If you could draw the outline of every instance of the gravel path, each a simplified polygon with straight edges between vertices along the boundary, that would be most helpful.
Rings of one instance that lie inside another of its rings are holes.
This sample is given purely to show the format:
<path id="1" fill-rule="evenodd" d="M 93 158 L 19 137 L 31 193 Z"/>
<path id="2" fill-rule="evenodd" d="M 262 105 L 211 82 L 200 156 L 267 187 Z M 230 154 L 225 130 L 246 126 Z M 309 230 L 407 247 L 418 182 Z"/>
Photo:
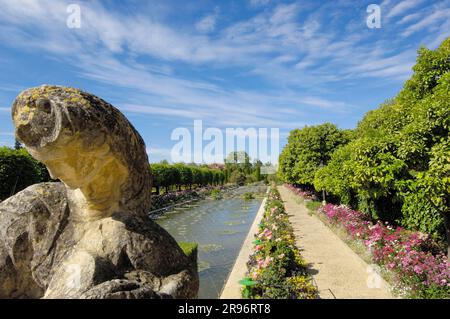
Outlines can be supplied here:
<path id="1" fill-rule="evenodd" d="M 296 195 L 282 185 L 279 189 L 296 236 L 297 244 L 301 250 L 304 257 L 310 264 L 310 272 L 314 279 L 319 289 L 320 297 L 324 299 L 340 298 L 393 298 L 390 292 L 387 283 L 374 273 L 372 268 L 357 255 L 325 225 L 317 218 L 308 214 L 308 210 L 303 203 L 296 201 Z"/>

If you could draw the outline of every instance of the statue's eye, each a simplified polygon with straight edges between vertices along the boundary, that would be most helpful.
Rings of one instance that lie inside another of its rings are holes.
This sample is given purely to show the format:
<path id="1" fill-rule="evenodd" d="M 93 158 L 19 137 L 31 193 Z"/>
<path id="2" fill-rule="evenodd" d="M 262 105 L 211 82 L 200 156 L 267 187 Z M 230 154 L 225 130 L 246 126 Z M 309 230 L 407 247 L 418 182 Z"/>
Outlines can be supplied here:
<path id="1" fill-rule="evenodd" d="M 51 111 L 51 104 L 49 100 L 47 99 L 38 99 L 36 102 L 36 104 L 37 108 L 47 113 L 50 113 Z"/>

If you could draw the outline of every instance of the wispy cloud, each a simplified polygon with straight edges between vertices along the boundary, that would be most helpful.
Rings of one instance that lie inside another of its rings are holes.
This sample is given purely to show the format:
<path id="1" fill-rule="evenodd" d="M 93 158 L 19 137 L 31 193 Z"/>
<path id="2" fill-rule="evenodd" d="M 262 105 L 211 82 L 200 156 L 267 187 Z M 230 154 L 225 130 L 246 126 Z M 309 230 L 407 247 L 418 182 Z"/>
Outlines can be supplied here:
<path id="1" fill-rule="evenodd" d="M 389 12 L 387 16 L 387 18 L 391 18 L 404 14 L 409 10 L 416 7 L 421 4 L 425 0 L 404 0 L 399 3 L 392 8 Z"/>
<path id="2" fill-rule="evenodd" d="M 208 15 L 204 17 L 199 21 L 197 22 L 195 26 L 198 31 L 202 33 L 207 33 L 211 32 L 215 30 L 217 20 L 219 15 L 219 11 L 217 7 L 214 12 L 214 13 Z"/>
<path id="3" fill-rule="evenodd" d="M 382 5 L 393 22 L 390 27 L 395 28 L 395 37 L 388 37 L 389 28 L 383 29 L 378 33 L 367 29 L 363 19 L 355 19 L 352 11 L 346 16 L 346 6 L 355 6 L 350 1 L 342 1 L 280 4 L 266 0 L 250 0 L 249 5 L 266 7 L 253 11 L 253 15 L 243 15 L 236 19 L 229 19 L 219 8 L 197 20 L 193 18 L 190 25 L 171 24 L 164 20 L 138 11 L 128 13 L 112 10 L 98 2 L 81 1 L 82 29 L 66 29 L 66 6 L 70 1 L 0 0 L 0 40 L 3 45 L 22 49 L 26 52 L 44 53 L 71 66 L 80 77 L 114 88 L 125 89 L 128 93 L 115 102 L 126 112 L 187 119 L 203 118 L 219 126 L 239 126 L 247 124 L 260 127 L 291 127 L 308 122 L 314 112 L 336 114 L 352 110 L 352 104 L 333 96 L 339 95 L 339 88 L 348 83 L 370 79 L 398 84 L 409 75 L 416 56 L 416 46 L 399 44 L 397 34 L 411 35 L 425 28 L 437 28 L 433 39 L 440 38 L 446 33 L 444 20 L 449 13 L 445 5 L 427 15 L 414 12 L 421 1 L 410 0 L 399 2 L 385 0 Z M 361 18 L 367 12 L 362 7 Z M 11 111 L 0 107 L 1 112 Z"/>
<path id="4" fill-rule="evenodd" d="M 442 9 L 443 10 L 436 11 L 426 16 L 421 20 L 416 23 L 409 26 L 402 34 L 402 36 L 407 37 L 419 31 L 423 31 L 425 29 L 438 26 L 441 22 L 448 22 L 450 15 L 450 8 Z M 447 35 L 450 33 L 448 30 Z"/>

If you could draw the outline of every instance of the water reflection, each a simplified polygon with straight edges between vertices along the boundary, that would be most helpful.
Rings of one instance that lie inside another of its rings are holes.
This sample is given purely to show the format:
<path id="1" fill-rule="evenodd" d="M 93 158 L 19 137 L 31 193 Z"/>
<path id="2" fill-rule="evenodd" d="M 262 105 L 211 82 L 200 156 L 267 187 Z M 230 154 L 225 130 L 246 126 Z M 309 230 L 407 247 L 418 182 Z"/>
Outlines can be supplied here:
<path id="1" fill-rule="evenodd" d="M 229 192 L 220 200 L 209 199 L 197 202 L 186 207 L 173 209 L 157 219 L 157 222 L 179 241 L 194 242 L 199 243 L 199 263 L 200 285 L 199 298 L 218 298 L 250 227 L 261 203 L 266 187 L 258 186 L 244 186 Z M 262 194 L 254 199 L 246 201 L 240 197 L 244 192 L 256 192 Z"/>

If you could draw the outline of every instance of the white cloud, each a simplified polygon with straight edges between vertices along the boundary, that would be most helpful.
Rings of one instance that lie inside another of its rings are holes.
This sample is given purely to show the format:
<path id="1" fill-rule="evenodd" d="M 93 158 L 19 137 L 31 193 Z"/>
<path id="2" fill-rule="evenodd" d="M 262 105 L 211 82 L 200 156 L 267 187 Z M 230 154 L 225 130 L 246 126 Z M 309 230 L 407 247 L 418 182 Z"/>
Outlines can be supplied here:
<path id="1" fill-rule="evenodd" d="M 402 19 L 397 22 L 397 24 L 401 25 L 409 23 L 420 18 L 423 14 L 423 12 L 417 12 L 419 13 L 415 13 L 408 15 L 404 16 Z"/>
<path id="2" fill-rule="evenodd" d="M 218 10 L 200 20 L 196 29 L 191 25 L 185 28 L 175 27 L 140 13 L 127 15 L 108 10 L 97 2 L 82 2 L 82 29 L 70 30 L 65 27 L 67 1 L 54 2 L 26 0 L 9 1 L 0 0 L 0 40 L 3 44 L 46 53 L 75 67 L 80 76 L 116 87 L 130 89 L 134 93 L 119 101 L 122 111 L 187 119 L 203 118 L 220 126 L 240 126 L 250 124 L 259 127 L 292 127 L 309 121 L 311 106 L 336 112 L 351 109 L 348 103 L 316 97 L 331 82 L 369 78 L 397 81 L 407 76 L 414 61 L 416 48 L 410 46 L 393 53 L 392 39 L 386 38 L 371 40 L 364 29 L 359 33 L 344 34 L 332 26 L 327 15 L 334 4 L 327 4 L 299 19 L 303 9 L 298 3 L 276 5 L 266 8 L 252 17 L 233 22 L 220 29 L 216 22 Z M 203 66 L 219 70 L 228 68 L 237 74 L 223 86 L 202 75 Z M 270 90 L 237 89 L 233 81 L 245 76 L 255 77 L 269 84 Z M 174 69 L 177 62 L 192 69 L 189 78 L 181 76 Z M 143 63 L 141 57 L 152 57 L 152 63 Z M 445 31 L 442 27 L 436 37 L 440 38 Z M 396 16 L 396 9 L 396 5 L 390 14 Z M 304 94 L 302 89 L 313 90 Z M 214 36 L 204 33 L 214 31 Z M 411 32 L 418 28 L 411 25 Z M 404 3 L 403 10 L 409 9 Z M 0 108 L 2 112 L 10 109 Z"/>
<path id="3" fill-rule="evenodd" d="M 202 33 L 207 33 L 211 32 L 215 30 L 216 24 L 218 17 L 218 9 L 216 9 L 215 12 L 202 18 L 201 20 L 197 22 L 195 26 L 198 31 Z"/>
<path id="4" fill-rule="evenodd" d="M 387 18 L 392 18 L 399 15 L 406 13 L 409 10 L 416 7 L 424 1 L 422 0 L 404 0 L 399 3 L 392 8 L 389 12 L 387 16 Z"/>
<path id="5" fill-rule="evenodd" d="M 443 21 L 447 21 L 450 16 L 450 8 L 446 8 L 446 9 L 437 10 L 430 14 L 426 16 L 421 20 L 418 22 L 414 24 L 409 26 L 402 34 L 403 37 L 407 37 L 419 31 L 422 31 L 428 28 L 435 27 L 441 23 Z M 448 31 L 447 29 L 447 33 L 448 35 Z"/>
<path id="6" fill-rule="evenodd" d="M 266 75 L 272 78 L 278 71 L 292 75 L 284 77 L 284 81 L 300 82 L 304 85 L 311 83 L 309 76 L 296 77 L 294 65 L 297 64 L 297 69 L 305 69 L 319 66 L 326 58 L 329 62 L 339 62 L 331 67 L 345 72 L 353 63 L 374 58 L 369 48 L 359 47 L 359 37 L 351 36 L 337 38 L 336 31 L 324 29 L 319 20 L 326 8 L 303 21 L 298 21 L 300 6 L 296 3 L 287 5 L 282 4 L 246 20 L 236 22 L 221 31 L 213 38 L 203 34 L 196 34 L 189 30 L 180 31 L 140 15 L 124 16 L 110 12 L 97 3 L 82 3 L 83 28 L 76 32 L 60 26 L 65 25 L 65 7 L 63 2 L 55 5 L 40 1 L 40 6 L 36 5 L 37 1 L 27 0 L 10 1 L 0 0 L 3 10 L 0 14 L 0 18 L 7 22 L 0 26 L 0 40 L 11 45 L 43 50 L 56 54 L 75 57 L 73 64 L 77 65 L 76 56 L 88 56 L 93 60 L 97 60 L 90 52 L 98 52 L 98 55 L 121 53 L 126 48 L 131 56 L 149 55 L 165 61 L 181 61 L 188 64 L 212 64 L 216 65 L 253 67 L 255 74 Z M 198 26 L 204 31 L 213 30 L 217 9 L 212 15 L 206 16 Z M 337 76 L 323 73 L 319 77 L 314 73 L 315 82 L 324 83 Z M 34 30 L 36 34 L 23 32 L 22 26 Z M 26 10 L 21 9 L 28 3 L 33 4 Z M 383 58 L 383 52 L 376 58 Z M 262 69 L 261 65 L 272 67 Z M 390 42 L 384 44 L 389 48 Z"/>

